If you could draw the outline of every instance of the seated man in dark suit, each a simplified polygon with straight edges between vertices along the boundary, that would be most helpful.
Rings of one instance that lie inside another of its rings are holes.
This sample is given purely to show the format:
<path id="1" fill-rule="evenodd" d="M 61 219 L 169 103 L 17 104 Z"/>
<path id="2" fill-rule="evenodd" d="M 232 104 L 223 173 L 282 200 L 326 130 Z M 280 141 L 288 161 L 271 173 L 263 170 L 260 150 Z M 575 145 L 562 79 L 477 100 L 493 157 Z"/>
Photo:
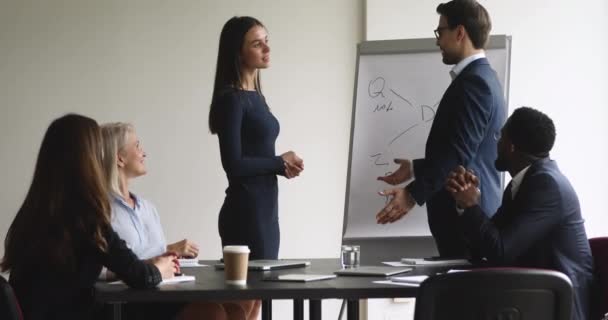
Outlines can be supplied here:
<path id="1" fill-rule="evenodd" d="M 460 216 L 459 221 L 461 229 L 470 245 L 475 262 L 498 266 L 528 267 L 557 270 L 567 275 L 572 282 L 574 290 L 573 319 L 583 320 L 588 319 L 590 297 L 593 278 L 593 262 L 577 196 L 569 181 L 560 171 L 555 161 L 548 157 L 555 140 L 555 128 L 551 119 L 546 115 L 532 108 L 523 107 L 515 110 L 504 126 L 498 145 L 498 157 L 495 163 L 497 171 L 508 171 L 512 178 L 504 193 L 501 206 L 491 220 L 479 206 L 479 180 L 472 171 L 459 167 L 449 175 L 445 187 L 452 195 L 459 209 Z"/>

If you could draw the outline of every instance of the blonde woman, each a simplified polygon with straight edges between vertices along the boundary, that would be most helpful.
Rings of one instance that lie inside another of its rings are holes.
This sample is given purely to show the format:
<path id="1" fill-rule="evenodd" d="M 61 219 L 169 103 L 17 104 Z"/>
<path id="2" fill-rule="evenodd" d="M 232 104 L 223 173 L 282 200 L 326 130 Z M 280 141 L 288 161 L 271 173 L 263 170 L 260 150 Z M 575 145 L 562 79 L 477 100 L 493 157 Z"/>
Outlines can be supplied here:
<path id="1" fill-rule="evenodd" d="M 187 238 L 171 244 L 167 244 L 157 210 L 153 204 L 130 191 L 129 187 L 131 180 L 147 173 L 145 162 L 146 155 L 139 141 L 133 126 L 127 123 L 112 123 L 101 126 L 105 145 L 104 152 L 116 156 L 104 157 L 104 167 L 108 184 L 111 190 L 112 217 L 111 222 L 114 229 L 127 243 L 132 250 L 142 259 L 146 259 L 160 255 L 168 251 L 177 253 L 179 257 L 186 257 L 193 258 L 198 256 L 199 246 Z"/>
<path id="2" fill-rule="evenodd" d="M 111 222 L 113 228 L 135 253 L 141 259 L 148 259 L 171 251 L 182 257 L 197 257 L 199 252 L 198 244 L 186 239 L 167 245 L 158 213 L 154 205 L 150 202 L 130 191 L 130 182 L 135 178 L 145 175 L 147 171 L 145 164 L 146 154 L 140 142 L 133 124 L 116 122 L 103 125 L 102 132 L 104 143 L 104 155 L 103 164 L 107 182 L 111 190 L 111 205 L 112 209 Z M 206 319 L 253 319 L 257 314 L 259 308 L 255 308 L 253 302 L 244 301 L 236 303 L 193 303 L 185 307 L 182 311 L 182 318 L 189 319 Z M 226 313 L 217 312 L 218 307 Z"/>

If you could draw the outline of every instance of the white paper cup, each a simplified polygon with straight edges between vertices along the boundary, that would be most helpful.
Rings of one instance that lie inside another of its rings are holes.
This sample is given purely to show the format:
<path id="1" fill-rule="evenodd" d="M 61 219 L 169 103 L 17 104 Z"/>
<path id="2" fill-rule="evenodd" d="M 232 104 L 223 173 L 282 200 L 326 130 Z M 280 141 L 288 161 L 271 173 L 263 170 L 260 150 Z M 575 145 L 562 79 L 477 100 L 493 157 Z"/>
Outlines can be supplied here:
<path id="1" fill-rule="evenodd" d="M 232 285 L 246 285 L 247 280 L 248 260 L 250 251 L 248 246 L 225 246 L 223 249 L 223 255 L 225 278 L 225 283 Z"/>

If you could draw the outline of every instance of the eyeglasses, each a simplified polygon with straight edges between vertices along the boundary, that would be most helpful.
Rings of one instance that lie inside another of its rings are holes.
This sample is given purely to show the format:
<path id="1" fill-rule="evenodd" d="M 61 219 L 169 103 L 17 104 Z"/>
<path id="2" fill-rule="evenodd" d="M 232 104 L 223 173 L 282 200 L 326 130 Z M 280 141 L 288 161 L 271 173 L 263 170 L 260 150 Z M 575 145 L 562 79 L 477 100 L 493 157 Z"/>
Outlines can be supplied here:
<path id="1" fill-rule="evenodd" d="M 438 28 L 434 30 L 434 34 L 437 40 L 438 39 L 441 37 L 441 34 L 443 30 L 447 30 L 451 28 L 448 27 L 438 27 Z"/>

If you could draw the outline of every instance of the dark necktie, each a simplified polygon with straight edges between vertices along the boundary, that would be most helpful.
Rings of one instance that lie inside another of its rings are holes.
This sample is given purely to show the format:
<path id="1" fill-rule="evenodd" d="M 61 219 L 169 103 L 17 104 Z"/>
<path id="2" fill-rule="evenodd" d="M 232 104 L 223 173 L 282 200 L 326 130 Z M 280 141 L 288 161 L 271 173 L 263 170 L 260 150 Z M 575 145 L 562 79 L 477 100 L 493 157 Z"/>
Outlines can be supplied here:
<path id="1" fill-rule="evenodd" d="M 502 205 L 503 208 L 507 208 L 511 205 L 513 201 L 512 192 L 512 180 L 507 186 L 503 194 Z"/>
<path id="2" fill-rule="evenodd" d="M 513 202 L 511 193 L 512 185 L 510 182 L 504 191 L 502 200 L 501 205 L 496 214 L 492 217 L 492 221 L 497 225 L 503 225 L 509 215 L 508 212 L 509 212 Z"/>
<path id="3" fill-rule="evenodd" d="M 511 198 L 512 200 L 512 182 L 511 180 L 505 189 L 503 197 L 508 196 L 510 200 Z"/>

